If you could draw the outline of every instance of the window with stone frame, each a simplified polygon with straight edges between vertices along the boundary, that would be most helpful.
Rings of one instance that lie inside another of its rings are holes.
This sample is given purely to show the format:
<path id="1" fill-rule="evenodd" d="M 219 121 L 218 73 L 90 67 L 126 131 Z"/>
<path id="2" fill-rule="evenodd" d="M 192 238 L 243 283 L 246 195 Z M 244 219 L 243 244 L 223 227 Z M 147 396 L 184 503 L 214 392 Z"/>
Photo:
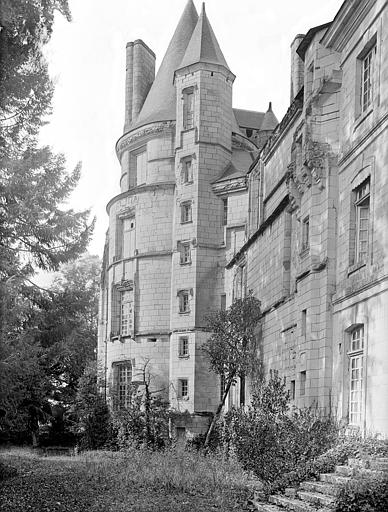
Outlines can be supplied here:
<path id="1" fill-rule="evenodd" d="M 192 222 L 192 205 L 191 201 L 187 201 L 182 203 L 181 204 L 181 223 L 187 223 Z"/>
<path id="2" fill-rule="evenodd" d="M 179 336 L 178 343 L 178 356 L 181 357 L 188 357 L 189 355 L 189 340 L 188 336 Z"/>
<path id="3" fill-rule="evenodd" d="M 309 249 L 310 245 L 310 220 L 309 216 L 306 216 L 302 221 L 302 237 L 301 252 L 306 251 Z"/>
<path id="4" fill-rule="evenodd" d="M 191 87 L 183 90 L 183 129 L 186 130 L 190 129 L 194 127 L 194 89 L 195 88 Z"/>
<path id="5" fill-rule="evenodd" d="M 233 284 L 233 300 L 240 299 L 244 298 L 246 294 L 246 264 L 241 264 L 236 268 Z"/>
<path id="6" fill-rule="evenodd" d="M 120 292 L 120 334 L 123 336 L 128 336 L 133 335 L 133 290 L 125 290 Z"/>
<path id="7" fill-rule="evenodd" d="M 306 392 L 306 382 L 307 376 L 306 371 L 301 371 L 300 374 L 300 396 L 305 396 Z"/>
<path id="8" fill-rule="evenodd" d="M 361 83 L 360 85 L 361 89 L 360 93 L 361 97 L 361 111 L 366 112 L 372 104 L 373 100 L 373 96 L 374 76 L 374 70 L 376 55 L 376 45 L 374 45 L 361 60 Z"/>
<path id="9" fill-rule="evenodd" d="M 114 387 L 116 392 L 115 403 L 115 409 L 122 409 L 127 407 L 130 405 L 132 394 L 132 365 L 131 361 L 127 360 L 113 363 Z"/>
<path id="10" fill-rule="evenodd" d="M 180 263 L 181 265 L 190 264 L 191 262 L 191 245 L 190 241 L 184 241 L 179 243 L 178 247 L 180 256 Z"/>
<path id="11" fill-rule="evenodd" d="M 362 427 L 364 412 L 364 357 L 365 337 L 364 324 L 357 324 L 349 332 L 348 356 L 349 360 L 349 424 L 353 426 Z"/>
<path id="12" fill-rule="evenodd" d="M 227 197 L 222 199 L 223 210 L 222 215 L 222 225 L 225 226 L 228 224 L 228 199 Z"/>
<path id="13" fill-rule="evenodd" d="M 188 290 L 181 290 L 178 292 L 179 308 L 179 313 L 189 313 L 190 311 L 190 291 Z"/>
<path id="14" fill-rule="evenodd" d="M 136 170 L 136 185 L 138 186 L 146 183 L 147 179 L 147 154 L 146 150 L 142 150 L 144 151 L 139 152 L 134 155 L 136 164 L 135 166 Z"/>
<path id="15" fill-rule="evenodd" d="M 179 379 L 178 380 L 178 391 L 177 396 L 178 394 L 178 399 L 187 399 L 189 395 L 188 383 L 188 379 L 186 378 L 181 378 Z"/>
<path id="16" fill-rule="evenodd" d="M 184 158 L 182 161 L 182 183 L 185 184 L 192 183 L 193 181 L 193 174 L 192 159 L 193 158 L 189 157 L 188 158 Z"/>
<path id="17" fill-rule="evenodd" d="M 132 257 L 134 255 L 135 247 L 135 220 L 134 216 L 130 217 L 126 217 L 121 219 L 122 231 L 122 246 L 121 257 L 124 258 Z"/>
<path id="18" fill-rule="evenodd" d="M 351 245 L 351 263 L 355 264 L 364 263 L 368 260 L 369 244 L 370 216 L 370 178 L 367 178 L 364 182 L 357 187 L 353 192 L 353 214 L 354 222 L 353 239 Z"/>

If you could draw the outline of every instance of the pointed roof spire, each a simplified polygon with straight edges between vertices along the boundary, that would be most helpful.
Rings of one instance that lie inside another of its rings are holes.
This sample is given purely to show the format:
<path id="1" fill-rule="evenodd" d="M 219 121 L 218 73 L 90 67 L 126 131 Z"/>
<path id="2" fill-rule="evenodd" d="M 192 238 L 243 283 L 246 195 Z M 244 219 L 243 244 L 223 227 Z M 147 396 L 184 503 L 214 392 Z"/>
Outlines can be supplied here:
<path id="1" fill-rule="evenodd" d="M 202 11 L 187 48 L 184 56 L 179 66 L 181 68 L 200 62 L 207 63 L 218 64 L 223 66 L 230 71 L 219 45 L 213 30 L 207 17 L 205 9 L 205 5 L 203 2 L 202 7 Z"/>
<path id="2" fill-rule="evenodd" d="M 274 130 L 277 125 L 278 125 L 278 121 L 272 110 L 272 102 L 269 102 L 269 106 L 267 111 L 264 116 L 264 118 L 261 127 L 260 126 L 260 131 L 267 131 Z"/>
<path id="3" fill-rule="evenodd" d="M 198 20 L 198 15 L 193 0 L 188 1 L 171 40 L 157 74 L 137 119 L 135 119 L 131 129 L 153 122 L 168 120 L 174 120 L 176 117 L 176 94 L 175 87 L 173 83 L 174 73 L 179 66 Z"/>

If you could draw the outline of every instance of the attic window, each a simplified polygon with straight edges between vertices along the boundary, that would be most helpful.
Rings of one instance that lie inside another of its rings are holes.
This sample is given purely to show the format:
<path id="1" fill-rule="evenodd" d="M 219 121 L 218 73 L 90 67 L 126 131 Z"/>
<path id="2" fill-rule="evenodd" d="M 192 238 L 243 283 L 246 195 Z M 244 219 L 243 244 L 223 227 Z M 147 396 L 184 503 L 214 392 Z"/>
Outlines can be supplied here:
<path id="1" fill-rule="evenodd" d="M 249 139 L 252 135 L 253 133 L 253 130 L 248 128 L 246 130 L 246 134 Z"/>

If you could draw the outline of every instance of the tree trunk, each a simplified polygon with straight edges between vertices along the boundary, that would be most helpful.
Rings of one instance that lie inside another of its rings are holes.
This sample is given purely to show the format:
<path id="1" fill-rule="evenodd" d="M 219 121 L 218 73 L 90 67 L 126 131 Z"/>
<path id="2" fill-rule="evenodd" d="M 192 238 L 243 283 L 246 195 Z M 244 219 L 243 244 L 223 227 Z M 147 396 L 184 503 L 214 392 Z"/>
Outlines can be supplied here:
<path id="1" fill-rule="evenodd" d="M 223 394 L 222 399 L 217 408 L 207 432 L 204 444 L 204 447 L 207 448 L 209 444 L 211 435 L 217 421 L 219 417 L 223 407 L 231 386 L 235 377 L 236 372 L 234 372 L 232 376 L 229 379 L 226 386 Z"/>

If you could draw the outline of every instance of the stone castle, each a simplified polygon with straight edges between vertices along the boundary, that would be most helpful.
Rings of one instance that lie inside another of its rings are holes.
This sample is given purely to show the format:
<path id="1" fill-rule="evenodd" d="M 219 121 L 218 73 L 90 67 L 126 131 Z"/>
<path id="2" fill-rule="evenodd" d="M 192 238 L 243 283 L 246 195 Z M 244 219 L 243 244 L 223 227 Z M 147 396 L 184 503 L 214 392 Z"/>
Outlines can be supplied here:
<path id="1" fill-rule="evenodd" d="M 152 388 L 165 395 L 174 409 L 188 413 L 184 424 L 176 424 L 178 436 L 202 431 L 219 402 L 221 382 L 211 371 L 200 347 L 208 336 L 205 318 L 209 311 L 226 308 L 250 289 L 262 304 L 261 339 L 265 369 L 277 369 L 285 378 L 294 404 L 301 407 L 315 404 L 334 414 L 351 428 L 388 434 L 388 339 L 388 8 L 385 0 L 345 0 L 333 21 L 306 31 L 291 43 L 291 102 L 285 117 L 278 123 L 270 105 L 265 113 L 232 108 L 233 73 L 228 66 L 203 7 L 199 17 L 193 3 L 189 0 L 155 77 L 155 54 L 141 39 L 127 44 L 125 119 L 124 133 L 115 146 L 121 166 L 121 193 L 108 203 L 109 228 L 105 250 L 101 289 L 98 354 L 106 377 L 106 392 L 114 407 L 125 407 L 134 388 L 143 385 L 146 372 Z M 239 407 L 249 402 L 250 382 L 242 378 L 231 390 L 226 407 Z"/>

